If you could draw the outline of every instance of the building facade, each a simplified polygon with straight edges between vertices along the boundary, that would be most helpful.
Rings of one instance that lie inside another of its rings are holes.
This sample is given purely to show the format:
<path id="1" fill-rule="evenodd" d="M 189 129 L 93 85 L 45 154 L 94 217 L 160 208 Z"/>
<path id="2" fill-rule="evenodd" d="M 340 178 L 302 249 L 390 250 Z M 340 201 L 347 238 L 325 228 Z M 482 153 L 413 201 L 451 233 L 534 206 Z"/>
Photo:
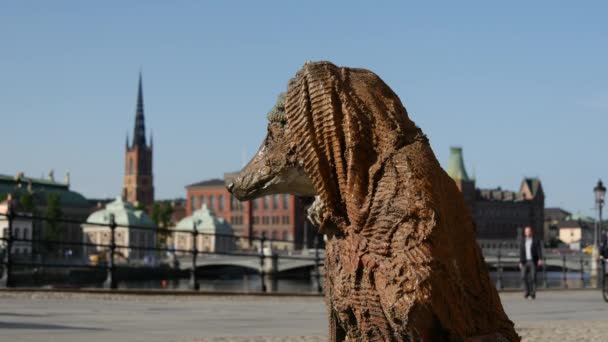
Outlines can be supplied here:
<path id="1" fill-rule="evenodd" d="M 552 246 L 556 247 L 560 240 L 559 233 L 559 227 L 560 223 L 566 221 L 572 214 L 564 209 L 556 207 L 550 208 L 545 208 L 544 215 L 544 228 L 543 226 L 544 240 L 549 241 Z"/>
<path id="2" fill-rule="evenodd" d="M 232 225 L 235 234 L 245 237 L 236 244 L 241 248 L 245 248 L 249 245 L 248 236 L 260 237 L 264 232 L 268 239 L 292 241 L 288 242 L 274 241 L 272 247 L 278 250 L 288 250 L 299 249 L 305 246 L 311 247 L 314 236 L 312 227 L 307 221 L 303 201 L 298 197 L 286 194 L 265 196 L 252 201 L 241 202 L 228 192 L 225 185 L 226 180 L 232 179 L 236 174 L 226 173 L 223 179 L 212 179 L 199 182 L 186 186 L 186 214 L 189 216 L 204 204 L 216 213 L 218 217 L 222 217 Z"/>
<path id="3" fill-rule="evenodd" d="M 131 204 L 118 197 L 116 200 L 106 205 L 104 209 L 96 211 L 90 215 L 82 226 L 83 234 L 83 242 L 89 244 L 99 244 L 105 246 L 87 246 L 85 249 L 85 254 L 90 261 L 92 256 L 106 255 L 108 251 L 108 246 L 111 241 L 111 231 L 109 227 L 112 215 L 118 227 L 115 230 L 115 243 L 119 246 L 125 246 L 116 248 L 116 262 L 139 261 L 149 264 L 155 264 L 158 252 L 139 248 L 155 248 L 156 244 L 156 225 L 146 213 L 137 209 Z"/>
<path id="4" fill-rule="evenodd" d="M 91 203 L 81 194 L 70 189 L 69 173 L 63 182 L 54 179 L 54 171 L 50 171 L 47 178 L 36 178 L 28 177 L 21 172 L 14 176 L 0 175 L 0 196 L 5 197 L 11 196 L 22 207 L 24 211 L 32 213 L 36 216 L 42 217 L 46 216 L 49 206 L 55 205 L 59 208 L 60 216 L 54 224 L 43 219 L 33 219 L 32 226 L 32 239 L 44 239 L 76 243 L 82 242 L 82 230 L 78 222 L 83 222 L 92 210 Z M 74 244 L 48 244 L 44 246 L 40 243 L 33 243 L 32 248 L 32 253 L 37 254 L 43 253 L 48 254 L 81 256 L 82 250 L 81 246 Z"/>
<path id="5" fill-rule="evenodd" d="M 593 246 L 594 230 L 595 221 L 591 218 L 578 215 L 572 215 L 557 223 L 558 233 L 559 240 L 568 246 L 572 250 L 578 251 L 588 246 Z"/>
<path id="6" fill-rule="evenodd" d="M 14 241 L 12 242 L 11 255 L 18 257 L 30 256 L 32 253 L 33 224 L 32 213 L 24 210 L 17 201 L 12 198 L 12 194 L 9 194 L 5 201 L 0 202 L 0 239 L 8 237 L 8 233 L 9 221 L 6 215 L 10 214 L 8 210 L 17 216 L 12 221 L 12 234 Z M 0 252 L 6 249 L 6 240 L 0 240 Z M 31 241 L 19 241 L 21 240 L 29 240 Z"/>
<path id="7" fill-rule="evenodd" d="M 191 255 L 188 251 L 192 250 L 194 246 L 193 233 L 195 226 L 198 233 L 196 244 L 197 250 L 200 252 L 223 253 L 232 251 L 235 246 L 235 242 L 232 237 L 233 231 L 229 223 L 221 217 L 217 217 L 214 211 L 207 208 L 206 204 L 203 204 L 200 209 L 195 210 L 191 216 L 188 216 L 179 221 L 174 230 L 173 235 L 173 241 L 175 250 L 177 255 Z"/>
<path id="8" fill-rule="evenodd" d="M 130 144 L 128 136 L 127 137 L 125 149 L 125 172 L 123 189 L 122 194 L 123 199 L 131 203 L 149 208 L 154 203 L 154 188 L 152 167 L 153 147 L 152 137 L 151 136 L 149 146 L 146 141 L 146 136 L 143 99 L 142 79 L 141 72 L 139 78 L 138 94 L 134 128 L 133 139 Z"/>
<path id="9" fill-rule="evenodd" d="M 480 189 L 475 187 L 475 179 L 468 176 L 464 165 L 462 147 L 451 147 L 447 172 L 461 191 L 466 202 L 476 223 L 477 236 L 483 246 L 492 247 L 507 240 L 517 240 L 522 236 L 524 227 L 529 225 L 533 228 L 536 236 L 540 239 L 544 239 L 544 202 L 545 198 L 541 183 L 538 178 L 523 178 L 518 191 L 505 190 L 499 187 L 491 189 Z"/>

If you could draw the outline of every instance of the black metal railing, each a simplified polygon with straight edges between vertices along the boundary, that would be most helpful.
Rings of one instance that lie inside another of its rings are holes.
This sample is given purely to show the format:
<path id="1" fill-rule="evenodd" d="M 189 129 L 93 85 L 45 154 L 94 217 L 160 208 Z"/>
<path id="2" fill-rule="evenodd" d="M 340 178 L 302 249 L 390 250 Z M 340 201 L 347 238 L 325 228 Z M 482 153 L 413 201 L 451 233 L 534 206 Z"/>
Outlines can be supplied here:
<path id="1" fill-rule="evenodd" d="M 600 260 L 593 260 L 591 256 L 576 252 L 566 253 L 562 251 L 554 250 L 546 250 L 541 259 L 541 265 L 537 268 L 536 275 L 538 287 L 547 288 L 572 288 L 601 287 L 603 283 L 604 265 Z M 493 277 L 495 281 L 496 287 L 500 290 L 507 288 L 519 287 L 521 282 L 517 274 L 521 271 L 519 263 L 519 250 L 514 250 L 509 244 L 509 248 L 503 248 L 503 244 L 497 243 L 495 248 L 483 250 L 485 259 L 491 271 L 494 271 Z M 506 270 L 510 271 L 510 277 L 505 277 Z"/>
<path id="2" fill-rule="evenodd" d="M 279 263 L 298 260 L 310 262 L 299 269 L 305 270 L 312 284 L 313 292 L 322 293 L 321 270 L 324 258 L 319 234 L 314 236 L 312 256 L 307 253 L 295 254 L 296 240 L 270 238 L 264 233 L 259 236 L 251 235 L 225 234 L 203 232 L 195 221 L 191 231 L 155 227 L 118 224 L 114 216 L 110 215 L 106 223 L 87 222 L 68 218 L 52 219 L 42 216 L 21 214 L 10 211 L 0 215 L 0 221 L 4 222 L 5 231 L 0 240 L 2 275 L 0 279 L 0 286 L 11 287 L 23 285 L 15 274 L 31 274 L 34 279 L 39 275 L 41 269 L 90 270 L 99 273 L 101 286 L 116 290 L 120 281 L 125 281 L 125 268 L 136 267 L 144 271 L 156 270 L 175 271 L 169 276 L 188 279 L 188 288 L 199 291 L 201 262 L 219 257 L 241 257 L 252 261 L 248 267 L 255 269 L 260 276 L 260 291 L 265 293 L 274 290 L 270 289 L 267 282 L 276 280 L 279 275 Z M 538 270 L 537 277 L 540 287 L 549 288 L 559 287 L 564 288 L 602 286 L 605 265 L 582 254 L 553 254 L 545 251 L 542 265 Z M 82 229 L 82 225 L 101 228 L 107 235 L 108 239 L 85 240 L 86 233 L 77 241 L 31 233 L 27 236 L 15 234 L 15 221 L 19 224 L 29 220 L 33 225 L 47 223 L 70 225 Z M 497 289 L 519 287 L 517 252 L 498 243 L 497 248 L 483 250 L 487 263 L 494 274 Z M 153 232 L 152 240 L 157 241 L 158 235 L 173 236 L 173 244 L 163 246 L 152 243 L 125 243 L 116 236 L 130 232 Z M 205 241 L 221 239 L 228 248 L 204 248 L 201 238 Z M 142 260 L 141 255 L 150 252 L 167 255 L 151 263 Z M 191 235 L 190 247 L 179 246 L 179 238 Z M 30 256 L 14 252 L 29 243 Z M 124 251 L 141 252 L 138 258 L 130 258 L 124 255 Z M 277 245 L 289 246 L 292 254 L 276 250 Z M 56 251 L 71 250 L 80 247 L 80 253 L 68 254 Z M 89 255 L 104 256 L 95 263 L 88 259 Z M 595 270 L 598 279 L 595 283 L 591 276 Z"/>
<path id="3" fill-rule="evenodd" d="M 5 214 L 0 214 L 0 221 L 5 222 L 5 228 L 0 241 L 0 251 L 2 251 L 2 276 L 0 280 L 0 286 L 9 287 L 19 286 L 15 273 L 27 269 L 33 270 L 30 274 L 35 274 L 37 270 L 50 268 L 69 269 L 84 269 L 105 272 L 102 287 L 116 289 L 121 278 L 120 267 L 131 267 L 144 256 L 144 264 L 136 266 L 148 271 L 161 268 L 175 271 L 173 277 L 183 277 L 185 270 L 189 275 L 189 289 L 200 290 L 199 262 L 202 255 L 206 258 L 216 257 L 241 257 L 253 260 L 259 259 L 258 271 L 261 281 L 261 293 L 269 292 L 267 282 L 279 276 L 279 261 L 297 260 L 309 263 L 301 266 L 301 270 L 310 271 L 308 275 L 316 284 L 313 291 L 321 293 L 320 270 L 322 263 L 321 248 L 317 235 L 314 241 L 314 256 L 302 251 L 298 256 L 295 248 L 297 241 L 285 239 L 268 238 L 264 232 L 259 236 L 250 236 L 202 232 L 195 221 L 191 231 L 155 227 L 117 224 L 115 216 L 110 214 L 107 223 L 85 222 L 68 218 L 52 219 L 42 216 L 16 213 L 10 210 Z M 83 230 L 81 241 L 71 241 L 55 237 L 51 238 L 41 236 L 40 231 L 35 238 L 33 223 L 59 224 L 93 228 L 100 228 L 106 232 L 96 231 L 99 237 L 92 241 L 84 239 L 89 235 Z M 160 246 L 155 243 L 160 235 L 173 237 L 173 243 Z M 150 234 L 140 234 L 137 243 L 125 242 L 131 232 L 141 232 Z M 165 258 L 158 256 L 158 262 L 145 262 L 145 256 L 149 256 L 147 252 L 153 252 L 153 256 L 165 254 Z M 187 234 L 191 234 L 190 248 L 183 248 L 179 243 Z M 24 232 L 22 237 L 17 235 L 14 225 L 17 220 L 23 225 L 17 228 Z M 26 236 L 23 222 L 30 222 L 30 235 Z M 124 254 L 130 255 L 139 250 L 138 258 L 130 258 Z M 29 255 L 18 253 L 20 249 L 26 249 L 30 251 Z M 180 267 L 189 255 L 189 266 Z M 98 256 L 97 262 L 91 262 L 89 255 Z M 278 250 L 272 246 L 290 247 L 282 251 Z M 80 253 L 71 254 L 73 249 L 80 249 Z M 67 257 L 63 251 L 69 251 L 71 258 Z M 302 246 L 303 251 L 307 251 L 306 246 Z"/>

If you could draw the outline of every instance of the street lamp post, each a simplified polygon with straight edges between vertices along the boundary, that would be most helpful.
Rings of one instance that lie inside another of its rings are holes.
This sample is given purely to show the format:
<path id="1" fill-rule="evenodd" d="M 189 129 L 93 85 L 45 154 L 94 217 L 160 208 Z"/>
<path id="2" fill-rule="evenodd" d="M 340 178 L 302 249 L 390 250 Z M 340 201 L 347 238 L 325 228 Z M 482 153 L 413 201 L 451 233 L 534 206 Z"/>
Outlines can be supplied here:
<path id="1" fill-rule="evenodd" d="M 597 280 L 597 269 L 599 258 L 599 235 L 602 229 L 602 210 L 604 203 L 605 196 L 606 192 L 606 188 L 600 178 L 597 183 L 593 190 L 595 195 L 595 199 L 596 207 L 598 211 L 598 219 L 595 227 L 593 244 L 592 257 L 592 263 L 591 276 Z"/>
<path id="2" fill-rule="evenodd" d="M 594 249 L 598 249 L 599 245 L 599 237 L 601 233 L 602 227 L 602 208 L 603 208 L 606 189 L 603 183 L 600 178 L 597 184 L 594 188 L 595 200 L 598 211 L 598 223 L 596 224 L 594 236 Z"/>

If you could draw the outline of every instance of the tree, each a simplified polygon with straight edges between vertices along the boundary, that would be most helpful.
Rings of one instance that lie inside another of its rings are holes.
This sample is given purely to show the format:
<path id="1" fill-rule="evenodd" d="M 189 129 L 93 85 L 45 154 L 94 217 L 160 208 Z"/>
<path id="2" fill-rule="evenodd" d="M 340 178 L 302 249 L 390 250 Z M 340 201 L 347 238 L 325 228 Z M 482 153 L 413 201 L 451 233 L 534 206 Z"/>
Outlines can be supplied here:
<path id="1" fill-rule="evenodd" d="M 47 228 L 45 231 L 44 236 L 45 240 L 56 241 L 60 239 L 61 235 L 61 230 L 60 223 L 57 221 L 60 220 L 62 216 L 62 212 L 60 202 L 60 196 L 54 193 L 52 193 L 47 196 L 47 204 L 45 216 L 47 220 Z M 47 241 L 46 246 L 48 251 L 55 249 L 55 244 L 49 243 Z"/>
<path id="2" fill-rule="evenodd" d="M 140 210 L 146 213 L 147 215 L 148 211 L 147 209 L 142 203 L 138 203 L 135 205 L 135 209 L 138 210 Z"/>
<path id="3" fill-rule="evenodd" d="M 166 201 L 163 205 L 160 216 L 160 221 L 162 224 L 163 228 L 168 228 L 170 223 L 171 223 L 171 219 L 173 214 L 173 208 L 171 204 L 167 202 Z"/>
<path id="4" fill-rule="evenodd" d="M 159 202 L 155 202 L 152 207 L 151 213 L 151 217 L 157 226 L 160 226 L 161 220 L 160 218 L 161 214 L 161 206 Z"/>
<path id="5" fill-rule="evenodd" d="M 168 230 L 171 220 L 173 212 L 173 208 L 170 202 L 155 202 L 152 207 L 151 217 L 157 226 L 164 229 L 164 230 L 158 232 L 158 243 L 162 246 L 166 246 L 167 239 L 170 234 Z"/>
<path id="6" fill-rule="evenodd" d="M 25 212 L 32 213 L 34 212 L 35 208 L 33 194 L 28 191 L 21 193 L 21 195 L 19 200 L 22 208 Z"/>

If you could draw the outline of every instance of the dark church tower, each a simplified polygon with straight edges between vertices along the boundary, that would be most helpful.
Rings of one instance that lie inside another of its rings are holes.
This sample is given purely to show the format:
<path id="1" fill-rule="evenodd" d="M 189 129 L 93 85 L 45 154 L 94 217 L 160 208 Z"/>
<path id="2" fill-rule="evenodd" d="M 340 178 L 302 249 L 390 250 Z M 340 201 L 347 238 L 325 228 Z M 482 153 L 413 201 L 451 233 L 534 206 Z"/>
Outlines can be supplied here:
<path id="1" fill-rule="evenodd" d="M 143 100 L 142 81 L 141 72 L 139 78 L 138 96 L 137 103 L 134 132 L 132 144 L 129 147 L 129 140 L 127 135 L 125 162 L 125 171 L 123 191 L 123 199 L 129 202 L 149 207 L 154 202 L 154 192 L 152 166 L 152 155 L 153 149 L 152 138 L 150 138 L 150 146 L 146 142 Z"/>

